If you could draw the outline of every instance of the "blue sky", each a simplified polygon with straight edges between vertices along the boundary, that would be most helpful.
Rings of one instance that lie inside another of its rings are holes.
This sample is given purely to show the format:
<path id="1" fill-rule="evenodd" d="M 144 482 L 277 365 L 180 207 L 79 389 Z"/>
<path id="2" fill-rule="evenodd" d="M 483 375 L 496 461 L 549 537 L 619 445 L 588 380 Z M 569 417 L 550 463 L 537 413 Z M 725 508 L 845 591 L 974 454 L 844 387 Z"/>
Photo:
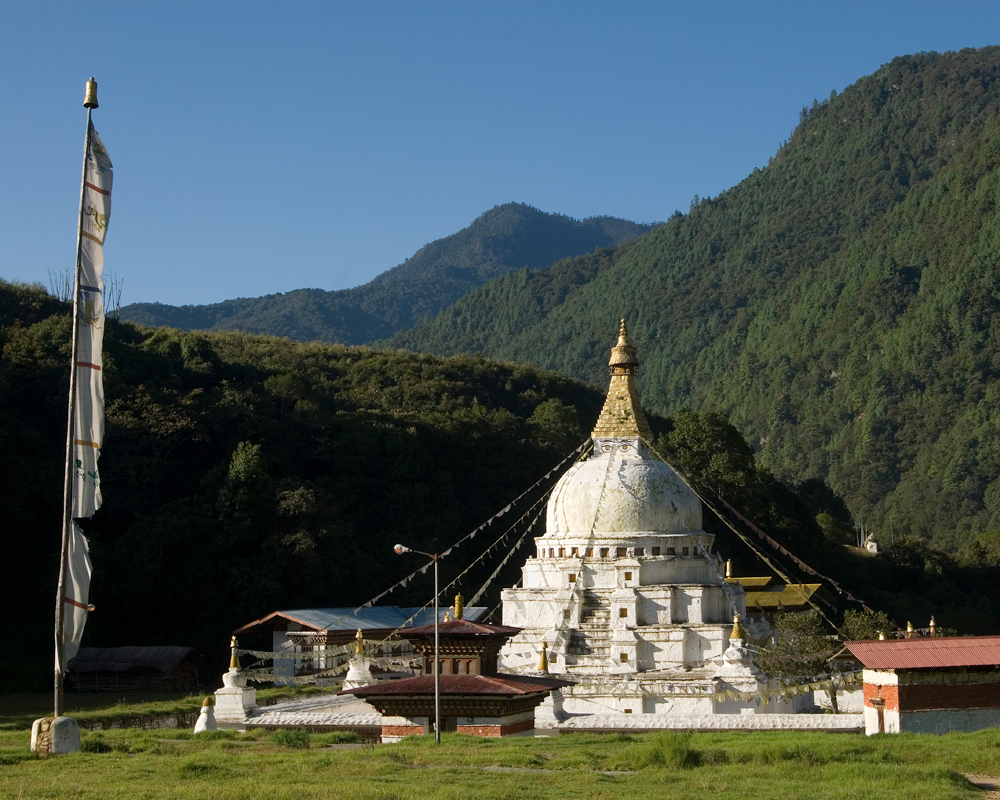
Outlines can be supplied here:
<path id="1" fill-rule="evenodd" d="M 454 233 L 492 206 L 514 200 L 578 218 L 607 214 L 640 221 L 663 220 L 698 196 L 714 196 L 764 165 L 797 123 L 800 108 L 842 89 L 900 54 L 1000 44 L 1000 4 L 991 2 L 516 2 L 253 2 L 7 3 L 4 8 L 2 137 L 6 156 L 0 214 L 8 233 L 0 262 L 0 277 L 49 284 L 49 274 L 73 268 L 85 112 L 81 105 L 86 78 L 97 77 L 101 105 L 93 118 L 116 167 L 106 264 L 123 286 L 122 302 L 207 303 L 311 287 L 335 290 L 364 283 L 434 239 Z"/>

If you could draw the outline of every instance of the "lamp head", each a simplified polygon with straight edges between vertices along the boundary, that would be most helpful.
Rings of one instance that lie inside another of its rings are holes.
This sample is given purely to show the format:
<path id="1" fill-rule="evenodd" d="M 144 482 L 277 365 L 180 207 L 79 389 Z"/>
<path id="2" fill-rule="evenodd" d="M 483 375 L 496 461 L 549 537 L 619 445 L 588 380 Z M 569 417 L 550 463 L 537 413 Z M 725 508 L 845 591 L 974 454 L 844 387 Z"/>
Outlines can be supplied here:
<path id="1" fill-rule="evenodd" d="M 410 548 L 406 547 L 401 544 L 396 544 L 393 549 L 396 554 L 402 554 L 410 552 Z"/>

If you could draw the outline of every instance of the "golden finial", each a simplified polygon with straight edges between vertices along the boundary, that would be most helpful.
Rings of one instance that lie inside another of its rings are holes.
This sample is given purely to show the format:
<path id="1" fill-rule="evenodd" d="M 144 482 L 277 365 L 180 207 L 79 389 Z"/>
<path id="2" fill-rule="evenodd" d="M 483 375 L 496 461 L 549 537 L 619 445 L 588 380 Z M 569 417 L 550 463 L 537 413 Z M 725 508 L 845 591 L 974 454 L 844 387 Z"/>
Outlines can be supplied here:
<path id="1" fill-rule="evenodd" d="M 884 632 L 882 631 L 878 631 L 878 638 L 881 642 L 882 641 L 886 640 L 886 636 Z"/>
<path id="2" fill-rule="evenodd" d="M 725 581 L 732 581 L 734 580 L 732 572 L 732 561 L 727 559 L 725 570 Z"/>
<path id="3" fill-rule="evenodd" d="M 911 622 L 908 620 L 906 630 L 906 637 L 904 637 L 908 639 L 912 637 L 914 630 Z"/>
<path id="4" fill-rule="evenodd" d="M 740 618 L 738 613 L 734 613 L 733 628 L 730 636 L 730 640 L 744 640 L 745 637 L 740 625 Z"/>
<path id="5" fill-rule="evenodd" d="M 592 433 L 593 439 L 606 438 L 634 437 L 644 439 L 648 441 L 652 439 L 652 433 L 640 403 L 634 379 L 635 370 L 639 364 L 634 346 L 630 343 L 626 322 L 622 318 L 617 345 L 612 348 L 609 363 L 611 377 L 607 398 L 597 423 Z"/>
<path id="6" fill-rule="evenodd" d="M 929 629 L 929 635 L 932 637 L 936 636 L 936 626 L 935 619 L 933 616 L 930 618 Z"/>
<path id="7" fill-rule="evenodd" d="M 616 345 L 612 349 L 609 365 L 613 373 L 631 370 L 638 366 L 635 347 L 630 342 L 626 322 L 623 317 L 620 323 L 619 337 Z"/>
<path id="8" fill-rule="evenodd" d="M 455 611 L 455 620 L 463 619 L 464 611 L 464 598 L 461 594 L 457 594 L 455 598 L 455 603 L 454 607 Z"/>
<path id="9" fill-rule="evenodd" d="M 443 622 L 447 622 L 451 621 L 450 618 L 450 613 L 451 609 L 447 609 Z"/>
<path id="10" fill-rule="evenodd" d="M 547 652 L 545 644 L 543 642 L 540 654 L 539 662 L 538 667 L 538 672 L 544 673 L 548 673 L 549 668 L 548 667 Z"/>
<path id="11" fill-rule="evenodd" d="M 234 634 L 231 638 L 231 654 L 230 669 L 239 669 L 240 665 L 237 650 L 237 640 Z"/>
<path id="12" fill-rule="evenodd" d="M 92 76 L 86 84 L 86 89 L 84 107 L 90 109 L 94 109 L 99 107 L 97 96 L 97 83 Z"/>
<path id="13" fill-rule="evenodd" d="M 355 653 L 360 655 L 364 653 L 362 629 L 358 628 L 356 634 L 356 642 Z"/>

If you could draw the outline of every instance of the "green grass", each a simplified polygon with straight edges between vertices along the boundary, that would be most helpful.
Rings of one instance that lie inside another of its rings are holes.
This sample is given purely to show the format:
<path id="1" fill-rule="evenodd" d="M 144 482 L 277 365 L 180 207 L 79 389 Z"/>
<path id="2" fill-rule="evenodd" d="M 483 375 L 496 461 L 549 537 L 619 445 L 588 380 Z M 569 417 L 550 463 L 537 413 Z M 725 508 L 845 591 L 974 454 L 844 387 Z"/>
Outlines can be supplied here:
<path id="1" fill-rule="evenodd" d="M 83 753 L 37 760 L 28 750 L 28 731 L 0 731 L 0 798 L 121 798 L 125 800 L 210 797 L 231 800 L 338 797 L 371 800 L 446 800 L 474 797 L 525 800 L 574 797 L 611 800 L 640 797 L 682 799 L 724 794 L 727 798 L 807 798 L 811 800 L 914 796 L 926 800 L 983 797 L 960 773 L 1000 774 L 1000 731 L 934 736 L 907 735 L 870 737 L 816 733 L 661 733 L 634 735 L 573 735 L 549 738 L 492 740 L 446 733 L 437 747 L 429 737 L 413 737 L 396 744 L 345 750 L 329 749 L 331 734 L 317 734 L 295 745 L 282 744 L 277 733 L 222 731 L 194 736 L 192 731 L 123 729 L 83 733 Z"/>
<path id="2" fill-rule="evenodd" d="M 74 717 L 83 725 L 98 722 L 107 725 L 118 721 L 195 711 L 199 710 L 207 693 L 196 694 L 157 692 L 123 693 L 67 694 L 65 698 L 65 713 Z M 52 715 L 52 693 L 24 693 L 20 694 L 0 694 L 0 730 L 16 730 L 30 726 L 34 719 Z M 310 686 L 298 687 L 274 687 L 258 689 L 257 698 L 261 706 L 277 700 L 329 691 Z"/>

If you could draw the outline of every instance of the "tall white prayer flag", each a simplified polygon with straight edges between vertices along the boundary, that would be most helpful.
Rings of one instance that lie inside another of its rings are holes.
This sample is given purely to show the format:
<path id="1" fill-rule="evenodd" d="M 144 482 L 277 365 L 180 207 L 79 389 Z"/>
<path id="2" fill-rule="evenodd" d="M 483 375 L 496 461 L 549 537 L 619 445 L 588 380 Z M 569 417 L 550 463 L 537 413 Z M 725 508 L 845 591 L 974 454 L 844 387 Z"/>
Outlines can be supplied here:
<path id="1" fill-rule="evenodd" d="M 74 457 L 73 518 L 90 518 L 102 503 L 97 463 L 104 432 L 104 396 L 102 372 L 102 350 L 105 318 L 102 298 L 104 257 L 103 246 L 110 216 L 112 180 L 112 164 L 98 134 L 91 124 L 85 166 L 80 237 L 80 256 L 77 307 L 77 353 L 74 367 L 77 372 L 73 453 Z"/>
<path id="2" fill-rule="evenodd" d="M 92 568 L 89 556 L 89 545 L 80 527 L 73 521 L 68 553 L 68 573 L 63 600 L 65 606 L 63 632 L 64 639 L 62 672 L 65 672 L 69 662 L 78 652 L 88 614 L 91 608 L 88 603 L 89 590 Z"/>

